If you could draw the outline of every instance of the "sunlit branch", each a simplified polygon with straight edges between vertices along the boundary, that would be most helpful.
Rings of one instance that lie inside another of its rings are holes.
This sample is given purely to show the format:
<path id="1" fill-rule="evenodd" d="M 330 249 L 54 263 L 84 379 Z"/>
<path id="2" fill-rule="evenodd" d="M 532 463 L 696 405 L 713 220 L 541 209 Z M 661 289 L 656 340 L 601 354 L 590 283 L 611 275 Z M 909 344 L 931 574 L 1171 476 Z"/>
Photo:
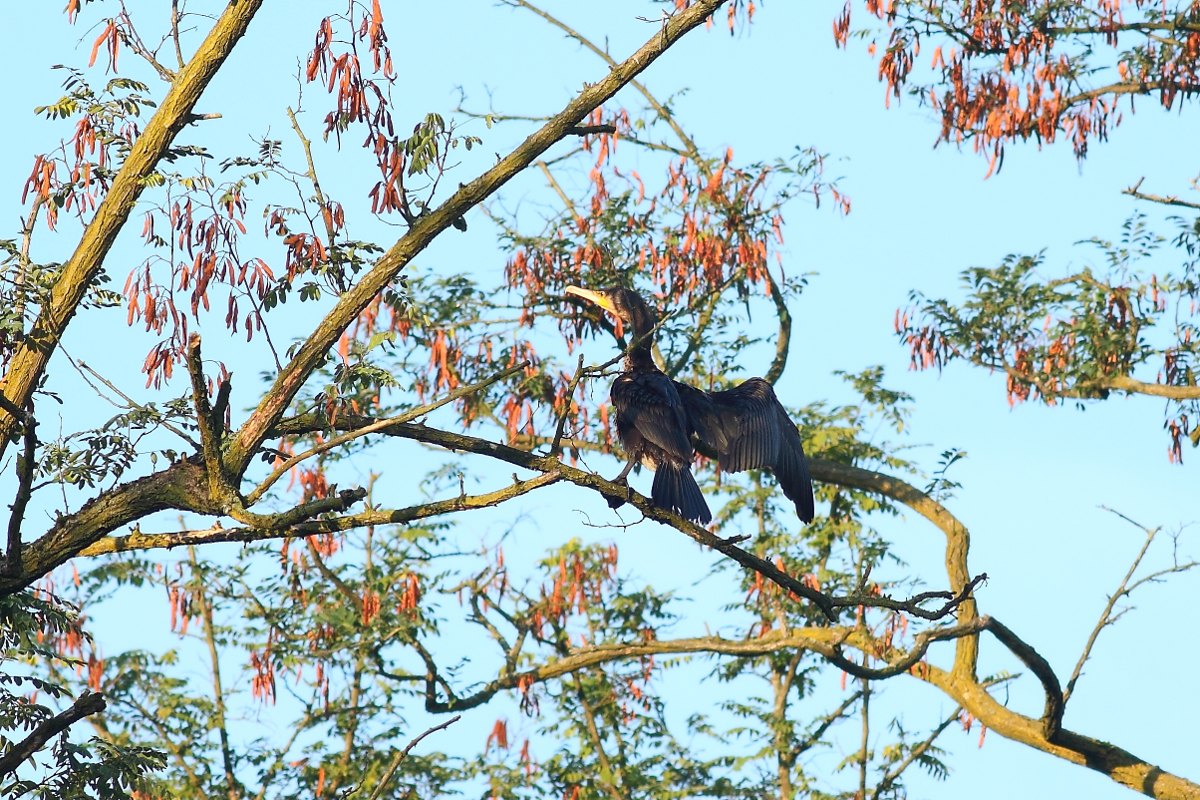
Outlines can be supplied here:
<path id="1" fill-rule="evenodd" d="M 450 449 L 471 452 L 544 473 L 555 472 L 564 480 L 595 490 L 605 497 L 618 498 L 636 507 L 645 517 L 671 526 L 703 545 L 715 550 L 762 575 L 792 593 L 810 601 L 832 619 L 833 613 L 829 598 L 787 574 L 771 563 L 736 546 L 736 540 L 724 539 L 674 513 L 655 506 L 650 499 L 630 490 L 628 486 L 611 482 L 598 475 L 568 466 L 553 456 L 540 456 L 491 441 L 419 425 L 405 424 L 391 427 L 390 434 Z M 353 418 L 343 417 L 341 421 L 353 423 Z"/>
<path id="2" fill-rule="evenodd" d="M 202 469 L 194 460 L 181 460 L 162 471 L 113 487 L 87 503 L 76 512 L 58 517 L 50 528 L 39 538 L 23 545 L 23 568 L 20 574 L 0 576 L 0 594 L 8 594 L 24 588 L 108 533 L 152 513 L 173 508 L 216 514 L 221 513 L 207 501 L 207 488 Z"/>
<path id="3" fill-rule="evenodd" d="M 1200 386 L 1185 386 L 1145 382 L 1126 375 L 1101 376 L 1077 381 L 1070 387 L 1051 385 L 1031 374 L 1002 361 L 992 361 L 970 355 L 969 360 L 976 365 L 1004 370 L 1005 374 L 1021 382 L 1034 386 L 1043 397 L 1051 398 L 1087 400 L 1102 397 L 1106 391 L 1119 391 L 1131 394 L 1140 394 L 1174 400 L 1191 400 L 1200 399 Z"/>
<path id="4" fill-rule="evenodd" d="M 900 479 L 880 473 L 830 461 L 812 460 L 808 466 L 814 480 L 878 493 L 907 506 L 922 516 L 946 536 L 945 565 L 950 589 L 960 593 L 979 578 L 970 574 L 967 561 L 970 545 L 970 536 L 967 527 L 944 506 L 928 494 Z M 954 674 L 973 680 L 978 656 L 978 636 L 965 636 L 958 639 L 956 650 Z M 966 594 L 954 611 L 962 622 L 970 622 L 977 614 L 975 599 Z"/>
<path id="5" fill-rule="evenodd" d="M 291 538 L 338 532 L 375 525 L 400 524 L 454 512 L 490 507 L 557 481 L 559 477 L 551 471 L 490 493 L 460 496 L 395 510 L 371 510 L 352 515 L 300 522 L 285 528 L 259 528 L 251 526 L 227 528 L 219 525 L 206 529 L 161 533 L 144 533 L 137 531 L 124 536 L 104 538 L 81 550 L 79 556 L 96 556 L 110 553 L 136 551 L 223 542 L 249 542 L 282 538 Z"/>
<path id="6" fill-rule="evenodd" d="M 1174 195 L 1168 195 L 1164 196 L 1140 191 L 1140 188 L 1144 180 L 1144 177 L 1138 180 L 1134 185 L 1123 190 L 1122 193 L 1133 197 L 1139 199 L 1166 205 L 1182 207 L 1193 209 L 1200 209 L 1200 203 L 1185 201 L 1180 199 Z"/>
<path id="7" fill-rule="evenodd" d="M 1168 81 L 1152 80 L 1150 81 L 1124 82 L 1118 82 L 1080 92 L 1063 100 L 1064 107 L 1086 103 L 1099 98 L 1111 95 L 1115 96 L 1148 94 L 1169 85 Z"/>
<path id="8" fill-rule="evenodd" d="M 312 153 L 310 140 L 304 134 L 293 109 L 288 106 L 286 113 L 299 140 L 304 153 L 307 167 L 307 175 L 312 185 L 315 199 L 320 210 L 320 214 L 325 226 L 327 241 L 330 247 L 329 252 L 335 268 L 339 266 L 337 262 L 337 250 L 333 247 L 336 235 L 327 201 L 319 181 Z"/>
<path id="9" fill-rule="evenodd" d="M 522 371 L 528 367 L 528 362 L 523 362 L 475 383 L 459 387 L 433 402 L 414 408 L 389 418 L 375 421 L 331 438 L 303 452 L 287 458 L 246 497 L 246 505 L 253 505 L 280 478 L 304 460 L 328 451 L 368 434 L 387 431 L 390 426 L 415 420 L 447 404 L 464 398 Z"/>
<path id="10" fill-rule="evenodd" d="M 186 66 L 181 69 L 156 111 L 139 134 L 70 258 L 64 265 L 28 334 L 15 349 L 0 384 L 14 405 L 23 408 L 29 404 L 47 366 L 76 310 L 95 280 L 120 230 L 124 227 L 140 193 L 170 147 L 177 133 L 188 123 L 198 99 L 244 34 L 261 6 L 263 0 L 245 0 L 227 5 Z M 8 409 L 0 408 L 0 455 L 10 440 L 18 419 Z"/>
<path id="11" fill-rule="evenodd" d="M 1164 798 L 1200 798 L 1200 786 L 1153 764 L 1118 746 L 1062 728 L 1053 740 L 1047 739 L 1044 719 L 1028 717 L 999 702 L 989 694 L 987 686 L 968 676 L 964 676 L 923 662 L 912 670 L 915 676 L 940 689 L 989 728 L 1004 737 L 1050 754 L 1069 762 L 1095 770 L 1119 784 L 1151 797 Z"/>
<path id="12" fill-rule="evenodd" d="M 582 219 L 573 200 L 568 195 L 554 176 L 545 160 L 539 160 L 535 164 L 543 174 L 549 184 L 566 208 L 572 216 L 574 220 L 578 220 Z"/>
<path id="13" fill-rule="evenodd" d="M 467 710 L 483 704 L 500 692 L 522 686 L 526 687 L 613 661 L 663 655 L 706 654 L 752 657 L 796 649 L 812 651 L 836 663 L 847 660 L 839 654 L 842 646 L 849 645 L 865 653 L 877 649 L 874 640 L 860 629 L 841 627 L 802 627 L 768 634 L 755 639 L 735 640 L 714 636 L 668 640 L 656 640 L 597 645 L 576 649 L 542 665 L 519 672 L 502 674 L 470 694 L 463 696 L 452 694 L 440 699 L 433 688 L 433 681 L 440 677 L 432 657 L 426 652 L 426 709 L 432 713 Z M 985 626 L 986 617 L 974 622 L 930 630 L 918 635 L 913 648 L 892 654 L 888 667 L 879 669 L 866 668 L 850 662 L 857 676 L 884 679 L 907 672 L 922 659 L 930 644 L 979 631 Z"/>
<path id="14" fill-rule="evenodd" d="M 476 437 L 445 431 L 421 425 L 392 425 L 386 433 L 458 451 L 476 453 L 539 472 L 556 472 L 562 479 L 630 503 L 646 517 L 668 525 L 767 578 L 788 591 L 811 602 L 833 620 L 837 608 L 865 606 L 901 611 L 929 620 L 941 619 L 953 611 L 966 622 L 975 616 L 972 591 L 987 575 L 969 576 L 965 557 L 970 543 L 967 529 L 947 509 L 927 494 L 897 478 L 843 464 L 819 460 L 810 461 L 810 472 L 815 480 L 874 491 L 911 507 L 940 529 L 947 537 L 947 568 L 952 590 L 923 592 L 905 601 L 863 593 L 834 598 L 820 593 L 761 558 L 736 546 L 744 537 L 722 538 L 703 528 L 655 505 L 650 499 L 630 490 L 628 486 L 613 483 L 597 475 L 564 464 L 552 455 L 543 456 Z M 370 423 L 370 418 L 342 415 L 332 423 L 308 415 L 281 422 L 278 433 L 295 434 L 335 427 L 357 428 Z M 973 669 L 976 650 L 973 644 L 963 651 L 969 659 L 963 667 Z M 940 608 L 931 611 L 923 605 L 934 598 L 945 601 Z M 577 440 L 563 440 L 563 445 L 572 446 Z"/>

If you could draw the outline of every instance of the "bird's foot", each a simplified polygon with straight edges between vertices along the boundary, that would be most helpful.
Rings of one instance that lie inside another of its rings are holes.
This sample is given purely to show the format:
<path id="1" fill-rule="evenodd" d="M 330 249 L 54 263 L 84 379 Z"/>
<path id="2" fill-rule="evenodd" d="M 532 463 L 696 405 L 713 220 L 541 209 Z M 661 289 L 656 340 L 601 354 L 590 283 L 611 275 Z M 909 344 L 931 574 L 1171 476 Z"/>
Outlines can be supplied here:
<path id="1" fill-rule="evenodd" d="M 603 495 L 607 503 L 611 509 L 618 509 L 629 501 L 632 491 L 624 477 L 619 477 L 612 482 L 625 487 L 624 497 L 623 495 L 604 493 Z"/>

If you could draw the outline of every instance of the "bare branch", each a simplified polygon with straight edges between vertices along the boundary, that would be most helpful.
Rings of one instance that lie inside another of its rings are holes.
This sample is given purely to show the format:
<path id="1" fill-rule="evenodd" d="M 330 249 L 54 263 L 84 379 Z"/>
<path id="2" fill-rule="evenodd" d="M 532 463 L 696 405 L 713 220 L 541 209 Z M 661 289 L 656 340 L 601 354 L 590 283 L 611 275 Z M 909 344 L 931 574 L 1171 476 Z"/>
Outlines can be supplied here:
<path id="1" fill-rule="evenodd" d="M 279 538 L 295 538 L 385 524 L 400 524 L 448 513 L 490 507 L 557 481 L 559 476 L 553 473 L 547 473 L 491 493 L 456 497 L 396 510 L 371 510 L 352 515 L 300 522 L 286 528 L 233 527 L 227 528 L 218 525 L 208 529 L 166 533 L 144 533 L 137 531 L 125 536 L 100 539 L 79 552 L 79 556 L 95 556 L 104 554 L 223 542 L 248 542 Z"/>
<path id="2" fill-rule="evenodd" d="M 1116 622 L 1123 612 L 1114 613 L 1115 606 L 1123 597 L 1127 597 L 1139 586 L 1145 582 L 1169 574 L 1192 568 L 1196 563 L 1177 564 L 1169 568 L 1153 573 L 1138 581 L 1131 583 L 1133 577 L 1161 528 L 1146 528 L 1118 511 L 1106 508 L 1107 510 L 1145 532 L 1146 538 L 1118 587 L 1109 597 L 1099 619 L 1090 634 L 1065 688 L 1062 699 L 1064 705 L 1068 702 L 1096 643 L 1101 632 L 1107 627 Z"/>
<path id="3" fill-rule="evenodd" d="M 1051 666 L 1035 649 L 994 618 L 984 617 L 986 628 L 1030 669 L 1042 684 L 1045 696 L 1045 706 L 1042 718 L 1043 734 L 1047 741 L 1053 742 L 1060 732 L 1064 707 L 1064 699 L 1060 683 Z"/>
<path id="4" fill-rule="evenodd" d="M 1181 200 L 1175 195 L 1165 195 L 1167 196 L 1141 192 L 1140 188 L 1144 180 L 1144 177 L 1138 180 L 1134 185 L 1123 190 L 1122 193 L 1138 199 L 1166 205 L 1196 209 L 1200 209 L 1200 203 Z"/>
<path id="5" fill-rule="evenodd" d="M 451 718 L 428 729 L 415 738 L 401 751 L 397 753 L 378 783 L 367 800 L 378 800 L 382 795 L 400 765 L 414 747 L 431 734 L 445 729 L 461 719 L 461 715 L 456 715 Z"/>

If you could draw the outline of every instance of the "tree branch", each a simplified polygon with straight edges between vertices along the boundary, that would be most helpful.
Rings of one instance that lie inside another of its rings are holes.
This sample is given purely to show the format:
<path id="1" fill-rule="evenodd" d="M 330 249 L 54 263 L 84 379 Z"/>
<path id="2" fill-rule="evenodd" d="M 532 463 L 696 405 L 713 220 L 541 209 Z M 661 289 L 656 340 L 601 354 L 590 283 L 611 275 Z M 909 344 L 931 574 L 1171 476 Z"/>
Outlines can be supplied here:
<path id="1" fill-rule="evenodd" d="M 13 772 L 27 759 L 34 755 L 54 736 L 67 730 L 71 725 L 85 717 L 103 711 L 107 704 L 103 695 L 85 690 L 69 708 L 39 724 L 28 737 L 14 746 L 0 758 L 0 776 L 5 776 Z"/>
<path id="2" fill-rule="evenodd" d="M 287 528 L 259 528 L 251 526 L 228 528 L 217 526 L 209 529 L 167 533 L 144 533 L 137 531 L 125 536 L 100 539 L 80 551 L 77 555 L 87 557 L 115 553 L 224 542 L 250 542 L 278 538 L 295 538 L 385 524 L 400 524 L 443 514 L 494 506 L 538 488 L 556 482 L 560 477 L 554 473 L 546 473 L 529 480 L 517 482 L 503 489 L 484 494 L 461 496 L 395 510 L 370 510 L 346 516 L 300 522 Z"/>
<path id="3" fill-rule="evenodd" d="M 281 419 L 297 393 L 343 331 L 379 292 L 383 290 L 434 238 L 530 164 L 583 121 L 585 117 L 646 68 L 690 30 L 702 24 L 726 0 L 701 0 L 675 15 L 634 54 L 610 70 L 603 78 L 589 85 L 557 114 L 491 169 L 460 188 L 436 210 L 421 216 L 361 280 L 345 293 L 296 352 L 292 360 L 280 372 L 266 396 L 235 435 L 228 450 L 228 464 L 233 474 L 241 474 L 267 435 Z"/>
<path id="4" fill-rule="evenodd" d="M 462 718 L 459 714 L 428 729 L 416 737 L 401 751 L 397 753 L 367 800 L 379 800 L 402 761 L 407 757 L 411 750 L 425 738 L 434 733 L 445 729 Z"/>
<path id="5" fill-rule="evenodd" d="M 7 535 L 7 548 L 5 553 L 4 572 L 10 575 L 19 575 L 22 570 L 22 528 L 25 512 L 32 494 L 34 477 L 36 467 L 37 423 L 32 414 L 26 414 L 23 424 L 23 450 L 17 461 L 18 488 L 11 509 Z"/>
<path id="6" fill-rule="evenodd" d="M 124 227 L 149 175 L 153 173 L 180 130 L 187 124 L 200 96 L 245 33 L 264 0 L 241 0 L 229 3 L 187 65 L 180 70 L 159 107 L 138 136 L 70 258 L 65 263 L 28 335 L 17 346 L 0 383 L 0 390 L 19 408 L 28 407 L 66 328 L 102 266 L 120 230 Z M 4 451 L 19 420 L 7 407 L 0 407 L 0 456 Z"/>
<path id="7" fill-rule="evenodd" d="M 1134 185 L 1123 190 L 1122 193 L 1138 199 L 1144 200 L 1161 204 L 1188 208 L 1191 209 L 1200 209 L 1200 203 L 1185 201 L 1180 199 L 1174 195 L 1169 195 L 1165 196 L 1141 192 L 1140 188 L 1144 180 L 1144 177 L 1138 180 Z"/>
<path id="8" fill-rule="evenodd" d="M 359 428 L 347 431 L 284 461 L 246 497 L 246 506 L 252 505 L 281 477 L 298 464 L 309 458 L 371 433 L 384 432 L 393 425 L 414 420 L 452 402 L 475 393 L 523 370 L 528 366 L 528 362 L 523 362 L 475 383 L 460 387 L 437 400 L 386 419 L 376 420 Z"/>
<path id="9" fill-rule="evenodd" d="M 1050 664 L 1030 645 L 997 620 L 985 616 L 987 623 L 986 628 L 1030 669 L 1042 684 L 1045 696 L 1045 706 L 1042 718 L 1043 734 L 1047 741 L 1054 741 L 1061 729 L 1064 699 L 1060 683 Z"/>

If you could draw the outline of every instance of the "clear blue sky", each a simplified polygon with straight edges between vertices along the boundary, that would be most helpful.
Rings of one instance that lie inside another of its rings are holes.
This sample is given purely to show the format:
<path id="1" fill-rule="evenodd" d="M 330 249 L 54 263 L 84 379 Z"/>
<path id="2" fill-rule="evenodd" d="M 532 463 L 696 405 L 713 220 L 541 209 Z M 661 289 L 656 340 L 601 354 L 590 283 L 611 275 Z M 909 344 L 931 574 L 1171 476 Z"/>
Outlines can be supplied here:
<path id="1" fill-rule="evenodd" d="M 1197 519 L 1195 452 L 1185 451 L 1185 467 L 1168 465 L 1159 401 L 1121 398 L 1085 410 L 1007 405 L 1002 378 L 958 367 L 942 375 L 908 372 L 908 355 L 892 335 L 892 313 L 914 288 L 933 296 L 956 295 L 959 270 L 1047 247 L 1049 275 L 1086 265 L 1092 253 L 1073 244 L 1094 235 L 1114 237 L 1136 205 L 1119 191 L 1143 177 L 1150 191 L 1183 192 L 1192 176 L 1200 132 L 1194 107 L 1168 115 L 1148 101 L 1080 165 L 1067 147 L 1011 147 L 1000 175 L 984 180 L 986 164 L 972 153 L 932 146 L 938 123 L 908 99 L 888 110 L 864 43 L 836 51 L 829 28 L 842 3 L 777 2 L 761 7 L 750 32 L 732 39 L 721 29 L 693 34 L 643 76 L 660 96 L 687 87 L 674 110 L 706 151 L 733 148 L 738 159 L 769 158 L 809 144 L 830 154 L 829 170 L 854 201 L 847 218 L 799 201 L 786 213 L 786 269 L 814 273 L 805 296 L 791 308 L 796 319 L 792 362 L 779 390 L 789 404 L 849 399 L 833 371 L 885 364 L 891 385 L 914 394 L 913 441 L 925 445 L 916 456 L 930 468 L 944 449 L 960 448 L 970 455 L 951 475 L 964 485 L 949 506 L 973 531 L 972 569 L 990 574 L 980 605 L 1026 638 L 1065 676 L 1141 540 L 1141 533 L 1098 508 L 1107 505 L 1147 524 L 1174 530 Z M 604 65 L 532 17 L 485 1 L 385 5 L 401 75 L 402 108 L 411 115 L 452 109 L 462 86 L 469 105 L 513 113 L 552 114 L 585 82 L 605 73 Z M 1180 631 L 1179 609 L 1197 591 L 1196 578 L 1188 574 L 1139 594 L 1136 611 L 1104 635 L 1066 716 L 1067 727 L 1117 744 L 1195 780 L 1195 748 L 1186 734 L 1200 707 L 1179 666 L 1200 657 L 1195 638 Z M 285 135 L 284 105 L 294 101 L 294 59 L 309 43 L 324 3 L 270 4 L 198 110 L 222 112 L 203 132 L 240 149 L 251 135 Z M 96 31 L 66 26 L 58 3 L 20 3 L 9 10 L 9 41 L 3 52 L 9 155 L 0 165 L 0 198 L 9 237 L 16 232 L 20 190 L 34 152 L 46 147 L 45 126 L 33 123 L 31 107 L 57 98 L 61 74 L 48 71 L 51 63 L 84 61 Z M 991 735 L 979 751 L 976 734 L 951 733 L 941 742 L 955 751 L 949 781 L 913 783 L 913 796 L 985 798 L 1083 796 L 1115 799 L 1129 794 L 1106 779 Z M 546 3 L 554 12 L 623 55 L 650 35 L 649 4 L 624 0 L 602 4 Z M 681 586 L 692 585 L 712 561 L 708 554 L 678 554 L 683 540 L 657 529 L 622 538 L 623 562 L 641 575 L 670 557 Z M 419 268 L 470 267 L 495 275 L 506 260 L 482 216 L 474 213 L 469 236 L 446 236 L 421 257 Z M 942 583 L 940 533 L 912 517 L 889 527 L 899 550 L 933 585 Z M 912 725 L 924 724 L 952 704 L 930 689 L 898 680 L 886 689 Z M 101 349 L 90 334 L 67 344 L 111 370 L 122 386 L 141 389 L 136 371 L 100 352 L 117 350 L 107 333 Z M 486 134 L 484 153 L 506 152 L 518 132 L 498 128 Z M 109 262 L 117 288 L 139 256 L 128 246 Z M 457 735 L 483 742 L 493 714 L 466 719 Z M 1041 709 L 1036 686 L 1011 695 L 1026 713 Z M 529 176 L 504 193 L 513 204 L 538 188 Z M 38 259 L 63 258 L 49 237 L 39 237 Z M 84 26 L 106 12 L 104 3 L 87 7 Z M 584 500 L 559 490 L 556 501 L 575 508 Z M 1012 659 L 991 661 L 994 669 L 1019 669 Z M 131 337 L 130 345 L 139 364 L 144 347 Z M 260 365 L 239 370 L 248 379 Z"/>

